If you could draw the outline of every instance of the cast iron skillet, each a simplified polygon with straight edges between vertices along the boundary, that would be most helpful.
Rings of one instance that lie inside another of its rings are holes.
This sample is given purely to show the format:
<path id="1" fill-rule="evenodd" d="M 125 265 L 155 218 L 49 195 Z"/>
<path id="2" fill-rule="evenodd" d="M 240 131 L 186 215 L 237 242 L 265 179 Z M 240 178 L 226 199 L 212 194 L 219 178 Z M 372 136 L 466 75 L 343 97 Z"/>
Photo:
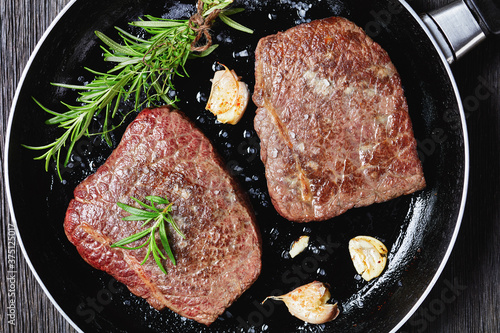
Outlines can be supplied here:
<path id="1" fill-rule="evenodd" d="M 418 306 L 435 282 L 449 255 L 459 228 L 465 198 L 468 169 L 467 141 L 464 119 L 457 90 L 449 68 L 406 4 L 392 3 L 388 0 L 312 1 L 239 1 L 247 9 L 234 19 L 256 30 L 253 35 L 237 32 L 219 24 L 212 29 L 220 46 L 209 58 L 190 61 L 188 70 L 191 77 L 176 81 L 181 101 L 178 105 L 209 137 L 249 196 L 256 213 L 263 240 L 263 267 L 261 276 L 251 288 L 208 328 L 179 316 L 169 310 L 158 312 L 103 272 L 94 269 L 84 262 L 66 238 L 63 229 L 64 214 L 75 186 L 104 162 L 112 149 L 98 139 L 84 140 L 79 144 L 68 168 L 63 170 L 64 181 L 60 182 L 52 168 L 46 173 L 42 162 L 33 160 L 35 152 L 22 148 L 22 144 L 41 145 L 52 141 L 60 132 L 43 124 L 48 117 L 32 100 L 32 95 L 49 108 L 62 111 L 59 100 L 73 103 L 76 92 L 54 88 L 49 82 L 77 83 L 92 80 L 83 65 L 99 71 L 109 69 L 101 60 L 101 53 L 94 29 L 116 37 L 113 26 L 126 27 L 126 23 L 146 14 L 170 17 L 186 17 L 194 12 L 194 1 L 109 0 L 105 1 L 88 0 L 72 2 L 45 35 L 32 57 L 19 86 L 12 109 L 7 137 L 5 170 L 12 214 L 17 224 L 20 244 L 33 272 L 48 295 L 61 312 L 75 327 L 87 332 L 230 332 L 237 331 L 272 332 L 379 332 L 397 330 Z M 353 210 L 329 221 L 301 224 L 286 221 L 275 212 L 268 197 L 262 164 L 258 155 L 258 140 L 252 126 L 255 107 L 252 103 L 241 121 L 237 126 L 221 125 L 204 108 L 214 70 L 218 61 L 234 69 L 253 88 L 254 49 L 259 38 L 310 20 L 335 15 L 347 17 L 363 28 L 375 25 L 371 37 L 387 50 L 402 78 L 427 183 L 425 190 L 387 202 Z M 259 304 L 266 296 L 289 291 L 314 279 L 329 283 L 331 293 L 340 306 L 341 314 L 335 321 L 322 325 L 309 325 L 291 316 L 283 304 L 271 302 Z M 387 269 L 380 277 L 367 283 L 355 273 L 347 248 L 349 239 L 360 234 L 377 237 L 387 245 L 390 251 Z M 304 233 L 311 236 L 311 244 L 305 252 L 292 260 L 287 254 L 290 243 Z M 123 132 L 123 128 L 114 133 L 115 147 Z M 389 19 L 376 15 L 390 8 Z"/>

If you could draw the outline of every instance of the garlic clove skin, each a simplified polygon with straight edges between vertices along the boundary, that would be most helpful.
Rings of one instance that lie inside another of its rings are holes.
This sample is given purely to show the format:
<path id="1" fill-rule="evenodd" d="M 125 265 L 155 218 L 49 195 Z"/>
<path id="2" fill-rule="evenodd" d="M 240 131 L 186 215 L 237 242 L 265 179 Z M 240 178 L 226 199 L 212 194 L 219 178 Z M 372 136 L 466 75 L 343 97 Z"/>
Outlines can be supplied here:
<path id="1" fill-rule="evenodd" d="M 353 264 L 358 274 L 360 274 L 367 282 L 379 276 L 385 268 L 387 261 L 387 255 L 388 251 L 385 245 L 377 239 L 369 236 L 357 236 L 349 241 L 349 250 Z"/>
<path id="2" fill-rule="evenodd" d="M 226 66 L 224 70 L 216 71 L 212 80 L 212 86 L 209 98 L 207 102 L 206 109 L 216 115 L 218 120 L 223 123 L 235 124 L 240 120 L 244 113 L 248 104 L 250 96 L 248 87 L 244 82 L 240 81 L 234 70 L 229 70 Z"/>
<path id="3" fill-rule="evenodd" d="M 309 241 L 309 236 L 304 235 L 300 237 L 299 238 L 299 239 L 293 242 L 291 248 L 289 252 L 289 253 L 292 259 L 293 258 L 299 254 L 307 248 Z"/>
<path id="4" fill-rule="evenodd" d="M 269 298 L 283 301 L 292 315 L 306 322 L 314 324 L 321 324 L 333 320 L 338 316 L 339 312 L 337 304 L 326 303 L 331 297 L 329 290 L 322 282 L 315 281 L 299 287 L 284 295 L 278 296 L 270 296 L 265 299 Z"/>

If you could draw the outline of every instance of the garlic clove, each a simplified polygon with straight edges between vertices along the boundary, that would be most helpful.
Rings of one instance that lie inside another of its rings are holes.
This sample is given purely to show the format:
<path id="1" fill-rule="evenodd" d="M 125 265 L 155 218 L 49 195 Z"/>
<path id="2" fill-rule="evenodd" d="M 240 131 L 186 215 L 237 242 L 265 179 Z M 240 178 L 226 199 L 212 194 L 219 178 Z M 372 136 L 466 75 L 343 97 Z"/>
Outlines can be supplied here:
<path id="1" fill-rule="evenodd" d="M 206 109 L 216 115 L 218 120 L 223 123 L 236 124 L 242 117 L 249 101 L 249 91 L 247 85 L 243 82 L 240 79 L 233 70 L 229 70 L 225 65 L 225 70 L 215 72 L 214 77 L 212 80 L 212 86 L 209 98 L 207 102 Z"/>
<path id="2" fill-rule="evenodd" d="M 297 240 L 292 243 L 289 253 L 292 259 L 293 258 L 299 254 L 307 248 L 309 240 L 309 236 L 303 235 Z"/>
<path id="3" fill-rule="evenodd" d="M 367 281 L 377 277 L 381 274 L 385 267 L 387 262 L 387 255 L 388 251 L 385 245 L 377 239 L 369 236 L 357 236 L 349 241 L 349 250 L 353 264 L 358 274 L 359 274 Z"/>
<path id="4" fill-rule="evenodd" d="M 299 287 L 284 295 L 278 296 L 270 296 L 265 299 L 263 303 L 268 299 L 282 300 L 285 304 L 292 315 L 306 322 L 314 324 L 321 324 L 333 320 L 338 316 L 339 312 L 337 304 L 326 303 L 331 297 L 329 290 L 322 282 L 315 281 Z"/>

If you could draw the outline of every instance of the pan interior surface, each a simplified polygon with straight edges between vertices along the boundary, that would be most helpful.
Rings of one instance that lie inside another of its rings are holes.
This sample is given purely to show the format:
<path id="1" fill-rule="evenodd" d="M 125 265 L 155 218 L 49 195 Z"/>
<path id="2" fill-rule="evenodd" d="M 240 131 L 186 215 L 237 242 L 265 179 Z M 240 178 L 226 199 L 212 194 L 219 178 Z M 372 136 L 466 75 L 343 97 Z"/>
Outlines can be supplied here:
<path id="1" fill-rule="evenodd" d="M 61 134 L 58 130 L 44 125 L 47 116 L 33 101 L 32 96 L 49 108 L 62 111 L 61 100 L 71 104 L 76 98 L 76 92 L 51 86 L 50 82 L 80 84 L 93 79 L 84 66 L 103 72 L 110 67 L 103 63 L 95 29 L 117 39 L 114 26 L 127 27 L 127 23 L 147 14 L 172 18 L 188 18 L 195 10 L 194 1 L 89 0 L 75 2 L 54 26 L 32 59 L 31 65 L 18 89 L 19 98 L 13 108 L 6 168 L 13 213 L 26 255 L 46 289 L 60 308 L 80 330 L 96 332 L 293 332 L 388 332 L 400 323 L 424 294 L 445 259 L 459 220 L 467 168 L 466 140 L 453 80 L 433 45 L 412 15 L 398 2 L 377 0 L 331 1 L 237 1 L 235 7 L 244 7 L 245 11 L 234 16 L 235 20 L 255 30 L 252 36 L 232 30 L 221 24 L 213 26 L 214 40 L 220 45 L 210 57 L 188 61 L 188 77 L 175 81 L 180 101 L 177 105 L 211 140 L 249 196 L 257 217 L 263 240 L 263 267 L 261 276 L 210 328 L 185 319 L 169 310 L 157 311 L 105 273 L 94 269 L 84 262 L 64 235 L 63 224 L 66 209 L 76 185 L 102 165 L 113 149 L 96 137 L 80 141 L 60 183 L 52 165 L 46 173 L 42 162 L 32 160 L 37 154 L 20 146 L 46 144 Z M 242 120 L 235 126 L 220 125 L 204 108 L 210 89 L 214 66 L 219 62 L 235 69 L 252 90 L 254 83 L 254 50 L 260 37 L 285 30 L 295 25 L 328 16 L 344 16 L 359 25 L 388 52 L 402 79 L 427 183 L 425 190 L 380 204 L 354 209 L 329 221 L 299 224 L 289 222 L 278 215 L 271 204 L 259 155 L 258 139 L 253 128 L 254 105 L 250 105 Z M 307 324 L 291 316 L 283 304 L 271 302 L 261 303 L 266 296 L 284 293 L 313 280 L 329 283 L 333 300 L 338 302 L 341 313 L 335 321 L 319 325 Z M 366 283 L 355 271 L 347 248 L 348 240 L 357 235 L 369 235 L 381 239 L 389 249 L 388 266 L 379 278 Z M 304 233 L 310 236 L 310 247 L 294 260 L 287 255 L 290 244 Z M 115 147 L 125 126 L 112 133 Z M 35 220 L 32 211 L 39 212 Z"/>

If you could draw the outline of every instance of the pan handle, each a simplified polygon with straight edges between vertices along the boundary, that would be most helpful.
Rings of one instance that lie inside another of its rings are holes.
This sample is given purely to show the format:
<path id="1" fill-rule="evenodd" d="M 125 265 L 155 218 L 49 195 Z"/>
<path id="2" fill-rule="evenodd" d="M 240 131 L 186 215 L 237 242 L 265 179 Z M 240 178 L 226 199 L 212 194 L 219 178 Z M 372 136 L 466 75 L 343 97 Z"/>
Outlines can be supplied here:
<path id="1" fill-rule="evenodd" d="M 467 5 L 478 19 L 481 26 L 486 33 L 491 33 L 496 35 L 500 35 L 500 0 L 465 0 Z"/>
<path id="2" fill-rule="evenodd" d="M 467 0 L 467 4 L 464 0 L 457 0 L 445 6 L 422 15 L 422 19 L 435 39 L 450 64 L 461 57 L 478 44 L 489 34 L 500 34 L 500 0 Z"/>

